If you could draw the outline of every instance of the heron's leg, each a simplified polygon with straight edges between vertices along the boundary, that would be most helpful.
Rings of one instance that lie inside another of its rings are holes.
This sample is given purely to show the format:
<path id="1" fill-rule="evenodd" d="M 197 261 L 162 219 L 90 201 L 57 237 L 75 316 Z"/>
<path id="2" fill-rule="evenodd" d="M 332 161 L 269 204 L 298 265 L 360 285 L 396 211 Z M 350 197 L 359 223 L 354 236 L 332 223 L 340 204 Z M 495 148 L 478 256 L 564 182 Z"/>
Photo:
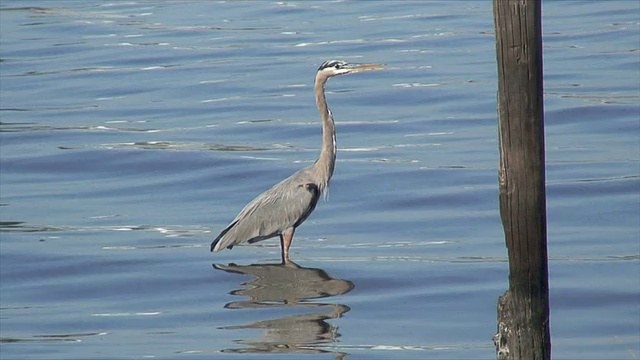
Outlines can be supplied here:
<path id="1" fill-rule="evenodd" d="M 289 228 L 284 231 L 280 236 L 281 242 L 281 248 L 282 264 L 287 264 L 291 262 L 290 258 L 289 257 L 289 249 L 293 239 L 293 237 L 295 230 L 294 228 Z"/>

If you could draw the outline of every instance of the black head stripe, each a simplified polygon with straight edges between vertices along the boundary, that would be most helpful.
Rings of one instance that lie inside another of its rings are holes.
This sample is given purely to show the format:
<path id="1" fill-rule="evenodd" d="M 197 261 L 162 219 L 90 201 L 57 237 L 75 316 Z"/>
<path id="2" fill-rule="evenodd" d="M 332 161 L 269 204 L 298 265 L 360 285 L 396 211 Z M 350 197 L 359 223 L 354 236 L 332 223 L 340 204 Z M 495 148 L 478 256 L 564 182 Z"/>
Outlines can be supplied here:
<path id="1" fill-rule="evenodd" d="M 346 62 L 337 60 L 327 60 L 329 61 L 325 61 L 318 69 L 318 71 L 328 68 L 334 67 L 337 65 L 346 65 Z"/>

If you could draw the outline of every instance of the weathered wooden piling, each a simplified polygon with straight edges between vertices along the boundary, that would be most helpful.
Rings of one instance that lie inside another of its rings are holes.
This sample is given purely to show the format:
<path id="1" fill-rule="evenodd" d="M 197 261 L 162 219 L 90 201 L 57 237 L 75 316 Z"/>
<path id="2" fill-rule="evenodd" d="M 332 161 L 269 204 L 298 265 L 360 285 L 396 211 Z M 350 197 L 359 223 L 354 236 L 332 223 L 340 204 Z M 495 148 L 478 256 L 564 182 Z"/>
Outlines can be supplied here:
<path id="1" fill-rule="evenodd" d="M 499 147 L 500 155 L 499 172 L 500 208 L 509 259 L 509 290 L 498 300 L 498 332 L 494 338 L 498 359 L 549 360 L 551 351 L 549 325 L 548 271 L 547 248 L 543 103 L 543 77 L 541 11 L 541 0 L 493 0 L 496 40 L 498 80 Z"/>

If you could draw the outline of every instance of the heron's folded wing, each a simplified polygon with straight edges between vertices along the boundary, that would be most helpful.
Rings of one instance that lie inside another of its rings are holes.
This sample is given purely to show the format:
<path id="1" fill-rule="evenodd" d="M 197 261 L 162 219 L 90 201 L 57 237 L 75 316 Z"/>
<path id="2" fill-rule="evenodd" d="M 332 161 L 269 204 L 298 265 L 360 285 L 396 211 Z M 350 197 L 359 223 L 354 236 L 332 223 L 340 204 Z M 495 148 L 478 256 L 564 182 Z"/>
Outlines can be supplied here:
<path id="1" fill-rule="evenodd" d="M 218 237 L 212 244 L 212 250 L 217 251 L 240 243 L 264 240 L 280 234 L 286 229 L 298 226 L 306 219 L 316 206 L 319 196 L 317 188 L 314 184 L 299 184 L 282 182 L 258 196 L 244 208 L 234 220 Z"/>

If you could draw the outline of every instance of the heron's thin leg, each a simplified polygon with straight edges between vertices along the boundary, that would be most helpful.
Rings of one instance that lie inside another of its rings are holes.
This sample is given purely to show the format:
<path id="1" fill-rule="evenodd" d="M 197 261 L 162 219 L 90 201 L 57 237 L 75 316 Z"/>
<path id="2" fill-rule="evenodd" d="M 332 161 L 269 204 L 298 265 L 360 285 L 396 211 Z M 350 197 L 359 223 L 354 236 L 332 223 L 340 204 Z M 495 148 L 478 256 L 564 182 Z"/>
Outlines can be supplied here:
<path id="1" fill-rule="evenodd" d="M 291 261 L 289 257 L 289 249 L 293 239 L 293 237 L 295 230 L 294 228 L 291 228 L 286 230 L 280 235 L 281 243 L 281 250 L 282 264 L 286 264 L 291 263 Z"/>

